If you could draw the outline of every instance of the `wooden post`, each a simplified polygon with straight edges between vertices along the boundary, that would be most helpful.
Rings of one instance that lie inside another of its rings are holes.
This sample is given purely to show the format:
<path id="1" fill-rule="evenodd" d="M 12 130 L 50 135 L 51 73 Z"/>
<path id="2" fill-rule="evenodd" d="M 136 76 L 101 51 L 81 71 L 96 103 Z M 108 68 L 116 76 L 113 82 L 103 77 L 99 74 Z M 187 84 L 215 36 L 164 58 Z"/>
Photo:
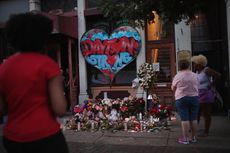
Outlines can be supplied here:
<path id="1" fill-rule="evenodd" d="M 61 54 L 60 45 L 58 45 L 57 54 L 57 62 L 60 68 L 61 68 Z"/>
<path id="2" fill-rule="evenodd" d="M 72 63 L 72 41 L 69 37 L 68 42 L 68 61 L 69 77 L 69 91 L 70 89 L 69 93 L 70 105 L 70 107 L 72 113 L 74 105 L 73 98 L 73 78 Z"/>

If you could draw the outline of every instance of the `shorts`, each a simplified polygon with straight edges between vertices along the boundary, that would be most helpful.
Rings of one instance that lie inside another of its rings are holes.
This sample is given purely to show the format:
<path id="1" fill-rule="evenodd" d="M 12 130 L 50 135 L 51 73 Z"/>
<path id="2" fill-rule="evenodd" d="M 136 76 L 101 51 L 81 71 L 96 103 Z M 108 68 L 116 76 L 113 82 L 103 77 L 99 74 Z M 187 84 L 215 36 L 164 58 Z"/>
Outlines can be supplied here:
<path id="1" fill-rule="evenodd" d="M 177 100 L 176 101 L 176 108 L 178 109 L 180 117 L 182 121 L 193 121 L 198 119 L 199 105 L 199 100 L 198 96 L 186 96 L 181 98 Z"/>

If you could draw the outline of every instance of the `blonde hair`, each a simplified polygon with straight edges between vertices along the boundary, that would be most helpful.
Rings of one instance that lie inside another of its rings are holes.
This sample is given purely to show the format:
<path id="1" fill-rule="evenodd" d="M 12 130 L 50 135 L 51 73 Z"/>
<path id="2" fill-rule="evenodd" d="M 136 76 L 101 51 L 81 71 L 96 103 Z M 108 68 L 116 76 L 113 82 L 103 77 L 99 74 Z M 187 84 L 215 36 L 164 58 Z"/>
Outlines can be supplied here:
<path id="1" fill-rule="evenodd" d="M 206 57 L 205 56 L 200 54 L 201 55 L 193 56 L 191 59 L 191 61 L 195 63 L 196 64 L 197 64 L 201 65 L 205 67 L 206 66 L 208 62 Z"/>

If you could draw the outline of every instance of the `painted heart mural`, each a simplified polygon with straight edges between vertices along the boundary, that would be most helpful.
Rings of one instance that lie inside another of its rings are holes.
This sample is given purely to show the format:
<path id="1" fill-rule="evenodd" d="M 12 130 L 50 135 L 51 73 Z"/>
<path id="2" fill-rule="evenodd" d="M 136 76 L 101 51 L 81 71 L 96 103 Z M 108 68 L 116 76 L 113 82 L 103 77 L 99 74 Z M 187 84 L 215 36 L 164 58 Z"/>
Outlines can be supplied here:
<path id="1" fill-rule="evenodd" d="M 100 29 L 93 29 L 85 33 L 81 38 L 80 42 L 80 46 L 82 54 L 87 62 L 101 71 L 105 76 L 109 77 L 111 83 L 113 79 L 116 74 L 117 73 L 135 59 L 140 51 L 141 47 L 141 38 L 138 32 L 133 28 L 129 26 L 123 26 L 114 30 L 112 34 L 110 36 L 104 31 Z"/>

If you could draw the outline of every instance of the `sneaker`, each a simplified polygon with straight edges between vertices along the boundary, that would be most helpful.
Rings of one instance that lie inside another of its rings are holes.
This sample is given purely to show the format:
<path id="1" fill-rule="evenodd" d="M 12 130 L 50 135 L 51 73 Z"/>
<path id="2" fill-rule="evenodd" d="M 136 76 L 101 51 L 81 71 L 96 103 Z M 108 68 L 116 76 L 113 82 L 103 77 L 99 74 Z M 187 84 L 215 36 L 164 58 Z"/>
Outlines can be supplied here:
<path id="1" fill-rule="evenodd" d="M 194 137 L 188 140 L 192 143 L 196 143 L 197 141 L 196 137 Z"/>
<path id="2" fill-rule="evenodd" d="M 188 143 L 189 145 L 189 141 L 182 138 L 179 138 L 178 141 L 178 143 L 187 145 Z"/>

